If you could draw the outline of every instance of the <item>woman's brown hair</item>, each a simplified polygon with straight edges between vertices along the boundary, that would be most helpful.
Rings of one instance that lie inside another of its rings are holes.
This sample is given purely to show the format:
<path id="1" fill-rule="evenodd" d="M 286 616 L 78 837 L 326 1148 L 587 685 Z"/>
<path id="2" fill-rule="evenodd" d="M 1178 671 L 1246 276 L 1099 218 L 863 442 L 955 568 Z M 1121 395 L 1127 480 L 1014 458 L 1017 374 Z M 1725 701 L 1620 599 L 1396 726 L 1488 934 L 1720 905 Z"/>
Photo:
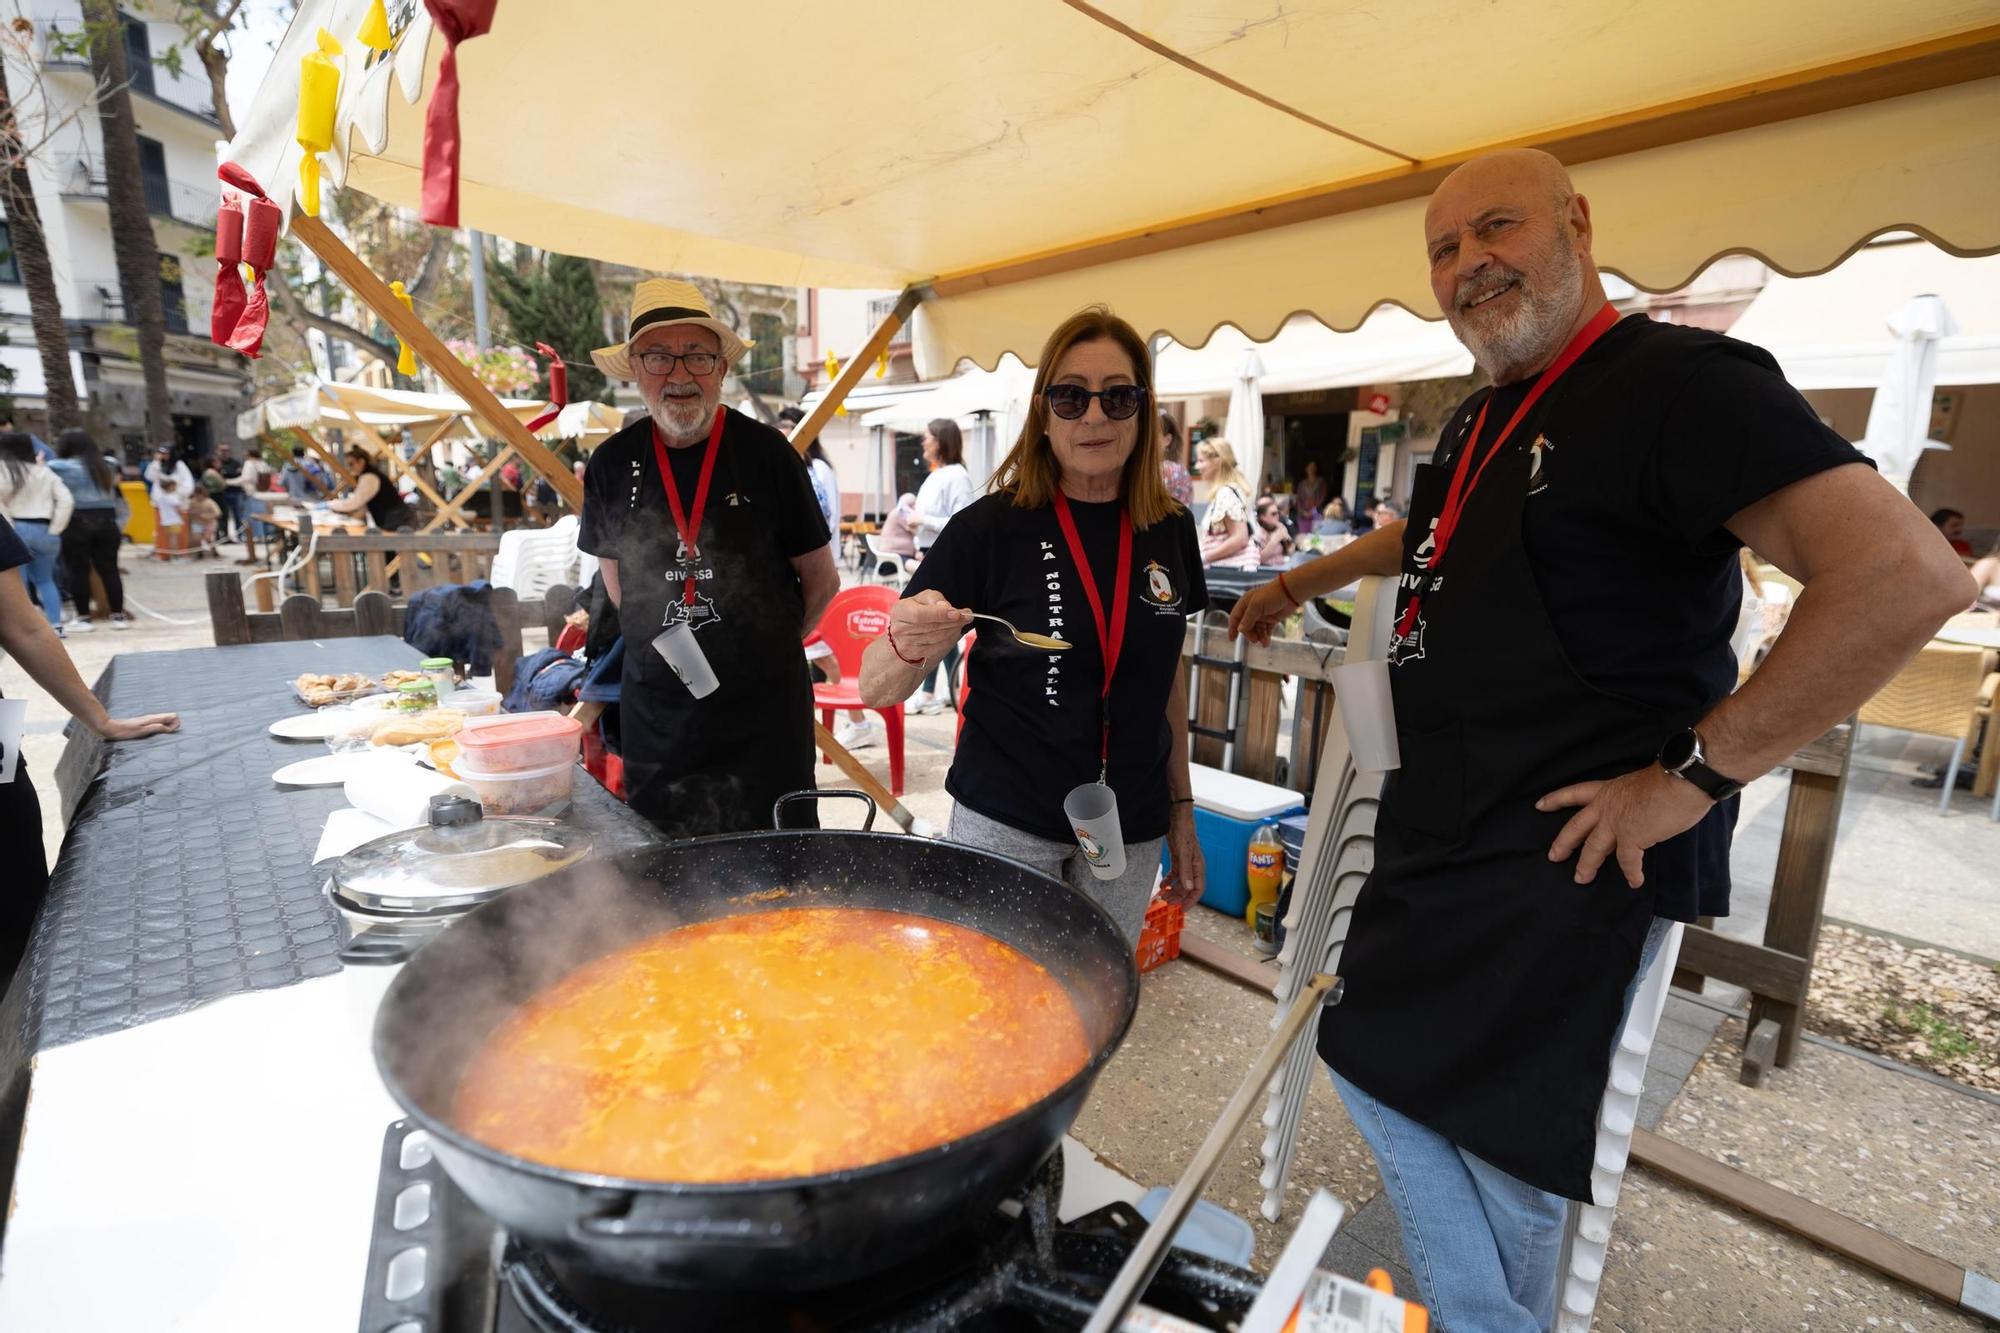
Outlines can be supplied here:
<path id="1" fill-rule="evenodd" d="M 928 422 L 927 431 L 937 443 L 940 467 L 963 463 L 963 446 L 961 430 L 956 420 L 948 418 L 939 418 Z"/>
<path id="2" fill-rule="evenodd" d="M 1129 355 L 1136 383 L 1148 394 L 1135 419 L 1138 437 L 1121 475 L 1120 492 L 1136 528 L 1147 528 L 1181 510 L 1167 491 L 1162 477 L 1159 419 L 1150 384 L 1150 361 L 1146 344 L 1131 325 L 1102 306 L 1091 306 L 1072 315 L 1051 334 L 1040 355 L 1025 422 L 1019 438 L 995 473 L 993 491 L 1009 496 L 1018 508 L 1037 508 L 1050 504 L 1060 481 L 1060 467 L 1046 433 L 1049 414 L 1045 394 L 1059 362 L 1075 345 L 1102 340 L 1114 341 Z"/>

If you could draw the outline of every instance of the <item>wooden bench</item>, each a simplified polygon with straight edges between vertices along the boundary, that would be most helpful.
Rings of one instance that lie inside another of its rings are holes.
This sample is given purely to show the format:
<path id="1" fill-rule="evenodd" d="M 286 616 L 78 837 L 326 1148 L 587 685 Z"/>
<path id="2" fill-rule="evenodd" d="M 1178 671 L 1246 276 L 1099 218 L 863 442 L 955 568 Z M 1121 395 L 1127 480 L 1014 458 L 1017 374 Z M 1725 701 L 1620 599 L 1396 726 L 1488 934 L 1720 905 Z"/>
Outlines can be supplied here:
<path id="1" fill-rule="evenodd" d="M 312 595 L 298 592 L 286 598 L 276 612 L 251 612 L 246 609 L 240 575 L 218 570 L 207 575 L 206 588 L 215 641 L 218 646 L 378 635 L 402 636 L 407 608 L 377 590 L 362 591 L 348 607 L 326 608 Z M 519 600 L 511 588 L 494 587 L 491 601 L 502 643 L 493 663 L 496 686 L 503 694 L 512 686 L 515 664 L 522 654 L 524 626 L 542 623 L 552 645 L 559 636 L 575 592 L 568 585 L 553 585 L 542 599 Z"/>

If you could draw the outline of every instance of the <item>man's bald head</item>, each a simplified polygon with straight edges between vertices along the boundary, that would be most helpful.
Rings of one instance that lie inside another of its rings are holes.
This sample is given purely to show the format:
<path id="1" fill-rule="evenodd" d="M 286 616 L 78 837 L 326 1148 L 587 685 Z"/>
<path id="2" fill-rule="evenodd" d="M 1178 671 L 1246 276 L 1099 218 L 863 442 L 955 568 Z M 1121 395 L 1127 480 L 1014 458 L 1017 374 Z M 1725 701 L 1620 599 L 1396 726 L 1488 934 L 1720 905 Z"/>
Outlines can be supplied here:
<path id="1" fill-rule="evenodd" d="M 1606 299 L 1591 254 L 1592 227 L 1587 199 L 1576 193 L 1561 162 L 1541 150 L 1517 149 L 1487 154 L 1460 165 L 1437 187 L 1426 210 L 1425 229 L 1433 292 L 1457 334 L 1497 383 L 1510 383 L 1539 373 Z"/>

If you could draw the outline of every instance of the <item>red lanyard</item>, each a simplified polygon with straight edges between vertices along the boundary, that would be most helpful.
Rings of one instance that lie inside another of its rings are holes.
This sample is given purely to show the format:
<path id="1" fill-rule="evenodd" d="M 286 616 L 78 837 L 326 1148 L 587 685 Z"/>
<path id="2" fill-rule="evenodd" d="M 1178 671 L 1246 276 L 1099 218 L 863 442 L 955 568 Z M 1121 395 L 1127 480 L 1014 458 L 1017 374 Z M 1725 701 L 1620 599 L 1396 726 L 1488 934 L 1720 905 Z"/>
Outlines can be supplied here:
<path id="1" fill-rule="evenodd" d="M 1126 627 L 1129 599 L 1133 535 L 1133 526 L 1128 509 L 1121 504 L 1119 540 L 1111 617 L 1108 624 L 1096 580 L 1086 557 L 1066 496 L 1059 489 L 1054 492 L 1053 501 L 1059 523 L 1092 612 L 1103 659 L 1103 680 L 1101 698 L 1105 703 L 1102 733 L 1101 765 L 1108 765 L 1109 731 L 1108 698 L 1119 659 Z"/>
<path id="2" fill-rule="evenodd" d="M 1408 635 L 1414 627 L 1422 602 L 1422 588 L 1433 583 L 1463 512 L 1488 467 L 1501 452 L 1509 438 L 1538 400 L 1619 318 L 1614 307 L 1607 302 L 1531 387 L 1475 469 L 1471 467 L 1492 399 L 1490 394 L 1480 409 L 1456 467 L 1432 535 L 1433 549 L 1428 568 L 1430 576 L 1412 596 L 1396 631 L 1399 637 Z"/>
<path id="3" fill-rule="evenodd" d="M 707 443 L 691 514 L 684 510 L 674 473 L 670 465 L 666 448 L 656 424 L 653 430 L 653 444 L 663 485 L 682 548 L 680 558 L 684 561 L 698 560 L 700 555 L 697 542 L 706 505 L 718 446 L 725 425 L 725 409 L 718 406 Z M 682 601 L 692 607 L 697 600 L 696 585 L 692 569 L 685 569 Z"/>

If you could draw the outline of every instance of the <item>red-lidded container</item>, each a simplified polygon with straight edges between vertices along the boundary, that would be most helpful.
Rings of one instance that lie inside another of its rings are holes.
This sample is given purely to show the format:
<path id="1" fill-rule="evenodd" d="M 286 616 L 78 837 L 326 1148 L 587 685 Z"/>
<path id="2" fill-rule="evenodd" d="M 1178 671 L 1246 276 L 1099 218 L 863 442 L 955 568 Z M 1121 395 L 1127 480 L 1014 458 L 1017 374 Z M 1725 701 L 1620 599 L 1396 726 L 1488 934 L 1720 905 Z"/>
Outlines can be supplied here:
<path id="1" fill-rule="evenodd" d="M 487 775 L 546 768 L 552 765 L 573 762 L 577 758 L 583 727 L 576 721 L 558 712 L 544 711 L 467 718 L 457 737 L 461 758 L 453 767 L 476 770 Z"/>

